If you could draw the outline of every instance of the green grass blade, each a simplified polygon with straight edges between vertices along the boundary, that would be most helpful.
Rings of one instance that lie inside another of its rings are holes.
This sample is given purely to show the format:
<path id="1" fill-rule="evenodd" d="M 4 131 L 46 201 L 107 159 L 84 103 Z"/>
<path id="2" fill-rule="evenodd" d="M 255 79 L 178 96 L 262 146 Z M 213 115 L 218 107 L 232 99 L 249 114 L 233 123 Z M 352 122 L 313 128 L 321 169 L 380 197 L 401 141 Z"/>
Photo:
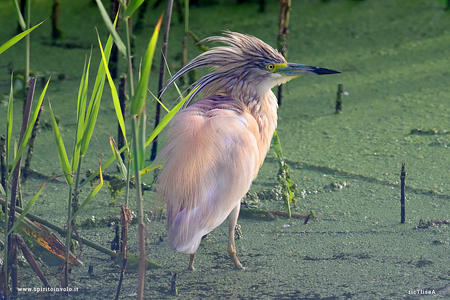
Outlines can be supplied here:
<path id="1" fill-rule="evenodd" d="M 101 99 L 101 91 L 99 90 L 96 94 L 92 102 L 91 110 L 89 112 L 89 117 L 86 122 L 86 125 L 83 137 L 81 141 L 81 155 L 84 156 L 86 155 L 90 141 L 94 131 L 100 105 Z M 104 85 L 104 77 L 103 80 L 100 85 L 99 89 L 103 89 Z"/>
<path id="2" fill-rule="evenodd" d="M 94 172 L 85 180 L 79 185 L 79 189 L 81 189 L 86 185 L 88 184 L 99 175 L 100 169 L 98 169 L 98 170 Z M 115 161 L 115 157 L 113 156 L 112 155 L 102 166 L 102 168 L 105 169 L 112 163 Z M 130 147 L 130 142 L 129 142 L 119 150 L 119 153 L 121 153 Z"/>
<path id="3" fill-rule="evenodd" d="M 58 155 L 63 172 L 65 176 L 66 181 L 69 186 L 73 186 L 73 179 L 71 175 L 71 168 L 67 155 L 61 135 L 52 110 L 50 102 L 49 103 L 49 108 L 52 120 L 54 134 L 58 152 Z"/>
<path id="4" fill-rule="evenodd" d="M 96 78 L 93 89 L 87 113 L 86 119 L 90 118 L 89 117 L 89 113 L 90 113 L 92 109 L 93 103 L 92 98 L 93 100 L 96 94 L 96 91 L 98 91 L 104 77 L 104 66 L 103 61 L 101 61 L 98 69 Z M 109 36 L 106 45 L 104 49 L 105 56 L 107 61 L 109 62 L 110 53 L 112 48 L 113 42 L 113 40 L 111 36 Z"/>
<path id="5" fill-rule="evenodd" d="M 138 115 L 141 111 L 145 104 L 146 97 L 147 93 L 147 89 L 151 68 L 153 58 L 155 50 L 159 32 L 161 26 L 162 18 L 162 14 L 156 26 L 153 34 L 148 46 L 146 53 L 144 57 L 142 73 L 138 84 L 136 92 L 131 102 L 130 109 L 131 115 Z"/>
<path id="6" fill-rule="evenodd" d="M 100 37 L 98 36 L 99 45 L 102 56 L 102 59 L 110 87 L 116 114 L 123 136 L 125 140 L 125 145 L 126 143 L 127 145 L 125 124 L 123 116 L 120 105 L 119 97 L 113 80 L 110 74 L 109 70 L 100 40 Z"/>
<path id="7" fill-rule="evenodd" d="M 29 122 L 28 127 L 27 127 L 22 140 L 19 146 L 17 154 L 14 161 L 12 165 L 12 169 L 13 171 L 18 162 L 24 150 L 27 145 L 36 121 L 43 101 L 45 96 L 46 91 L 48 87 L 50 81 L 50 77 L 46 85 L 43 90 L 35 108 Z"/>
<path id="8" fill-rule="evenodd" d="M 281 143 L 276 130 L 275 130 L 273 135 L 272 142 L 272 147 L 274 151 L 276 156 L 279 160 L 282 159 L 283 159 L 282 149 L 281 147 Z"/>
<path id="9" fill-rule="evenodd" d="M 150 165 L 142 169 L 140 172 L 141 175 L 145 174 L 158 168 L 162 166 L 162 163 L 154 165 Z"/>
<path id="10" fill-rule="evenodd" d="M 164 62 L 169 75 L 170 75 L 171 78 L 172 76 L 172 74 L 168 65 L 167 59 L 165 58 L 164 57 Z M 175 81 L 173 84 L 177 91 L 179 96 L 183 95 L 182 94 Z"/>
<path id="11" fill-rule="evenodd" d="M 119 50 L 123 55 L 123 56 L 127 56 L 126 53 L 126 49 L 125 45 L 121 39 L 109 17 L 108 13 L 104 7 L 102 2 L 100 1 L 102 0 L 96 0 L 96 2 L 99 8 L 102 17 L 106 26 L 110 33 L 113 37 L 114 41 L 116 44 Z M 117 21 L 117 16 L 116 19 Z"/>
<path id="12" fill-rule="evenodd" d="M 2 45 L 0 47 L 0 54 L 1 54 L 15 44 L 32 31 L 46 21 L 42 21 L 42 22 L 27 30 L 15 36 L 8 41 Z"/>
<path id="13" fill-rule="evenodd" d="M 165 105 L 161 102 L 159 98 L 158 98 L 148 89 L 147 89 L 148 91 L 152 96 L 164 109 L 168 113 L 170 112 L 169 109 L 167 109 Z"/>
<path id="14" fill-rule="evenodd" d="M 19 225 L 28 212 L 32 207 L 36 201 L 46 184 L 47 181 L 45 181 L 41 186 L 37 192 L 33 197 L 20 215 L 19 217 L 15 222 L 12 228 L 8 231 L 7 235 L 8 235 L 16 229 Z"/>
<path id="15" fill-rule="evenodd" d="M 23 31 L 26 30 L 26 24 L 22 14 L 21 11 L 18 1 L 19 0 L 14 0 L 15 4 L 16 10 L 18 21 L 20 26 Z"/>
<path id="16" fill-rule="evenodd" d="M 2 185 L 0 183 L 0 194 L 5 195 L 6 197 L 6 193 Z"/>
<path id="17" fill-rule="evenodd" d="M 169 122 L 173 117 L 181 108 L 189 97 L 195 92 L 197 88 L 195 89 L 194 89 L 173 108 L 160 122 L 147 139 L 145 143 L 145 147 L 147 147 Z"/>
<path id="18" fill-rule="evenodd" d="M 80 84 L 77 102 L 77 118 L 79 118 L 85 114 L 85 106 L 87 102 L 87 95 L 89 79 L 90 67 L 91 60 L 92 54 L 92 50 L 86 65 L 86 62 L 85 63 Z"/>
<path id="19" fill-rule="evenodd" d="M 88 86 L 90 65 L 92 53 L 92 51 L 86 66 L 86 60 L 84 67 L 80 84 L 77 102 L 77 116 L 76 139 L 76 143 L 74 143 L 74 150 L 72 156 L 71 169 L 73 173 L 77 167 L 80 158 L 81 146 L 81 141 L 83 137 L 85 124 L 85 116 L 87 97 Z"/>
<path id="20" fill-rule="evenodd" d="M 123 18 L 125 19 L 131 17 L 133 14 L 139 7 L 144 1 L 145 0 L 131 0 L 126 8 L 124 12 L 124 14 Z"/>
<path id="21" fill-rule="evenodd" d="M 106 73 L 103 61 L 101 61 L 98 70 L 97 75 L 92 94 L 86 116 L 85 128 L 83 133 L 83 137 L 81 141 L 81 155 L 83 156 L 86 154 L 89 144 L 91 138 L 94 131 L 95 125 L 97 118 L 101 99 L 105 82 L 105 73 Z M 110 34 L 104 51 L 106 60 L 108 63 L 112 47 L 113 40 Z"/>
<path id="22" fill-rule="evenodd" d="M 279 169 L 277 179 L 281 187 L 282 194 L 284 199 L 284 206 L 288 214 L 289 218 L 291 217 L 291 203 L 294 199 L 296 186 L 290 179 L 290 169 L 288 164 L 286 164 L 285 159 L 282 152 L 281 143 L 278 135 L 276 131 L 274 131 L 272 142 L 272 147 L 274 151 L 279 164 Z"/>
<path id="23" fill-rule="evenodd" d="M 124 163 L 123 162 L 116 144 L 113 138 L 114 137 L 110 137 L 110 143 L 114 157 L 119 169 L 123 180 L 127 181 L 127 174 L 128 172 L 126 167 Z"/>
<path id="24" fill-rule="evenodd" d="M 103 178 L 101 168 L 101 162 L 99 162 L 99 171 L 100 178 L 99 183 L 83 202 L 75 213 L 73 214 L 68 223 L 72 222 L 72 221 L 85 206 L 95 197 L 102 187 L 103 185 Z"/>

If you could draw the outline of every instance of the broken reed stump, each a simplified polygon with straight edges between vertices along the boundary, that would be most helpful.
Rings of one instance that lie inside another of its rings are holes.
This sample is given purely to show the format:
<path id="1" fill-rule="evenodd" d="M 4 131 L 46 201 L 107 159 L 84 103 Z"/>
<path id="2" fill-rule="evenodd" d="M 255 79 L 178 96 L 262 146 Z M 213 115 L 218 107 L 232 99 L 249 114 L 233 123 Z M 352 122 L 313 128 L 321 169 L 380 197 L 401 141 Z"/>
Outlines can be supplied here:
<path id="1" fill-rule="evenodd" d="M 337 96 L 336 105 L 336 109 L 335 113 L 338 114 L 342 113 L 342 101 L 344 94 L 344 89 L 343 84 L 338 84 Z"/>
<path id="2" fill-rule="evenodd" d="M 50 287 L 50 285 L 48 281 L 36 262 L 34 258 L 32 253 L 27 246 L 24 240 L 19 234 L 15 233 L 14 232 L 14 237 L 16 241 L 18 247 L 22 252 L 24 257 L 27 261 L 33 270 L 39 278 L 45 287 Z"/>
<path id="3" fill-rule="evenodd" d="M 177 280 L 177 273 L 173 273 L 173 275 L 171 283 L 171 294 L 176 296 L 177 294 L 178 296 Z"/>
<path id="4" fill-rule="evenodd" d="M 402 163 L 401 174 L 400 178 L 401 182 L 401 222 L 402 224 L 405 223 L 405 182 L 406 175 L 405 168 L 405 163 Z"/>
<path id="5" fill-rule="evenodd" d="M 121 209 L 121 225 L 122 229 L 121 234 L 121 239 L 120 246 L 121 244 L 122 262 L 122 268 L 119 281 L 115 300 L 118 300 L 120 295 L 121 288 L 127 265 L 127 248 L 128 236 L 129 226 L 131 223 L 132 219 L 131 214 L 131 210 L 126 206 L 122 206 Z"/>
<path id="6" fill-rule="evenodd" d="M 90 263 L 88 269 L 88 273 L 91 278 L 92 278 L 92 277 L 94 274 L 94 267 L 92 263 Z"/>
<path id="7" fill-rule="evenodd" d="M 60 0 L 53 0 L 52 11 L 51 20 L 52 18 L 52 39 L 55 41 L 62 38 L 63 36 L 62 30 L 61 30 L 59 25 L 60 15 Z"/>
<path id="8" fill-rule="evenodd" d="M 39 129 L 40 123 L 40 115 L 44 108 L 43 103 L 42 103 L 37 116 L 32 132 L 31 136 L 28 142 L 28 151 L 26 157 L 25 162 L 22 173 L 24 180 L 27 178 L 31 170 L 31 166 L 30 168 L 33 153 L 34 149 L 34 146 L 37 134 Z"/>
<path id="9" fill-rule="evenodd" d="M 17 164 L 12 172 L 11 187 L 10 186 L 11 191 L 10 210 L 6 233 L 10 231 L 7 237 L 7 254 L 4 260 L 4 264 L 7 264 L 7 268 L 4 267 L 4 285 L 4 298 L 9 299 L 7 294 L 8 288 L 8 274 L 11 273 L 12 296 L 17 295 L 17 250 L 15 240 L 13 236 L 14 231 L 11 231 L 15 221 L 15 214 L 18 196 L 17 195 L 19 191 L 18 188 L 19 184 L 20 168 L 22 161 L 22 155 L 20 155 Z M 29 124 L 31 110 L 34 94 L 36 82 L 36 78 L 32 77 L 30 80 L 27 99 L 23 113 L 22 125 L 18 144 L 20 144 L 24 138 L 25 132 Z"/>

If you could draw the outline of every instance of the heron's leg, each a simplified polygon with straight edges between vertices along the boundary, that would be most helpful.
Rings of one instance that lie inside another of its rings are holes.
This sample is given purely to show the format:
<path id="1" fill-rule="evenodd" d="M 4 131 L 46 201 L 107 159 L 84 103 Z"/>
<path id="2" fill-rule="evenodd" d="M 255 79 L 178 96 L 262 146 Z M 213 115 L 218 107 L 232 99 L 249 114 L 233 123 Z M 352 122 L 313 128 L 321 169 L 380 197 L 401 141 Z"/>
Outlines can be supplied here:
<path id="1" fill-rule="evenodd" d="M 240 209 L 240 201 L 237 206 L 233 209 L 228 218 L 229 224 L 229 230 L 228 249 L 228 253 L 236 268 L 240 269 L 244 269 L 242 265 L 238 259 L 236 253 L 234 234 Z"/>
<path id="2" fill-rule="evenodd" d="M 189 267 L 188 266 L 189 270 L 195 271 L 193 270 L 195 270 L 194 266 L 195 254 L 197 253 L 192 253 L 194 254 L 190 254 L 190 258 Z"/>

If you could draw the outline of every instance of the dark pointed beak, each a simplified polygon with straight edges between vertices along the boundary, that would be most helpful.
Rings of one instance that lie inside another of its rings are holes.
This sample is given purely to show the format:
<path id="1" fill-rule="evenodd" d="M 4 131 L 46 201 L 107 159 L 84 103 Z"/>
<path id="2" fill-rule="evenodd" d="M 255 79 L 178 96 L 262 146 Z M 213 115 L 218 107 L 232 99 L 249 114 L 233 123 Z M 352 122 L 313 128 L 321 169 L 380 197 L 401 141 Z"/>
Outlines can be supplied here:
<path id="1" fill-rule="evenodd" d="M 289 64 L 285 67 L 277 69 L 276 72 L 282 75 L 287 76 L 296 76 L 312 74 L 323 75 L 330 74 L 334 74 L 341 73 L 341 72 L 329 69 L 318 67 L 309 66 L 301 64 L 287 63 Z"/>

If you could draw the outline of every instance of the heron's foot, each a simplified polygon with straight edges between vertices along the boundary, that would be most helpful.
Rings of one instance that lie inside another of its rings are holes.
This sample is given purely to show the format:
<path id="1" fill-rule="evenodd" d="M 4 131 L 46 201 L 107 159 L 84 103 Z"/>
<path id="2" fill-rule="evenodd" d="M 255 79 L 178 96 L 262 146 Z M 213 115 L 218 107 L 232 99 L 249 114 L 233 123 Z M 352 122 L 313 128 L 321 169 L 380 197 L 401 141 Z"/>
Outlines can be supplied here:
<path id="1" fill-rule="evenodd" d="M 235 246 L 229 245 L 227 250 L 231 260 L 232 260 L 234 264 L 236 269 L 238 269 L 245 270 L 245 269 L 242 265 L 237 257 L 236 252 Z"/>
<path id="2" fill-rule="evenodd" d="M 190 255 L 190 260 L 188 268 L 189 270 L 194 271 L 195 269 L 194 267 L 195 253 L 191 254 Z"/>

